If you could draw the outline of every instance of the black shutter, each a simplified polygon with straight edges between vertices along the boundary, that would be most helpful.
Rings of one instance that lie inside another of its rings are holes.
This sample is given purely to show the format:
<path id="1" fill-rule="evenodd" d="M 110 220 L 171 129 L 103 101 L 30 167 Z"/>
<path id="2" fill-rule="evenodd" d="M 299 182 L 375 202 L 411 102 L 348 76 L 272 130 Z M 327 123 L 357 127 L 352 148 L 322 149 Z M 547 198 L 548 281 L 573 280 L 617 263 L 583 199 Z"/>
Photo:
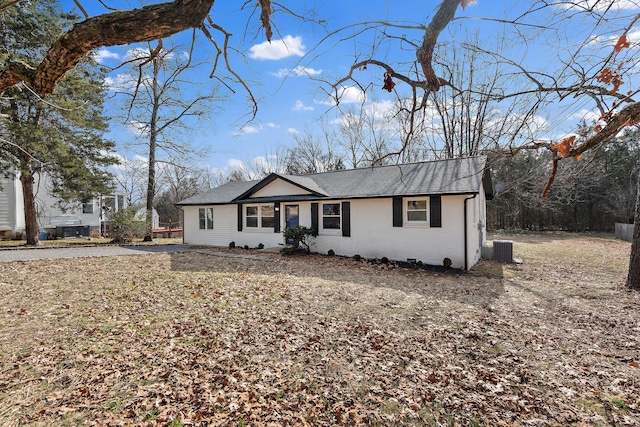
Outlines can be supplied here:
<path id="1" fill-rule="evenodd" d="M 238 231 L 242 231 L 243 227 L 243 205 L 239 204 L 237 204 L 237 227 Z"/>
<path id="2" fill-rule="evenodd" d="M 318 203 L 311 203 L 311 227 L 313 230 L 314 235 L 317 235 L 319 230 L 318 225 Z"/>
<path id="3" fill-rule="evenodd" d="M 441 196 L 430 196 L 430 227 L 442 227 Z"/>
<path id="4" fill-rule="evenodd" d="M 350 202 L 342 202 L 342 236 L 345 237 L 350 237 Z"/>
<path id="5" fill-rule="evenodd" d="M 280 221 L 280 202 L 275 202 L 274 205 L 274 233 L 279 233 L 281 228 Z"/>
<path id="6" fill-rule="evenodd" d="M 393 227 L 403 227 L 403 212 L 402 197 L 393 197 Z"/>

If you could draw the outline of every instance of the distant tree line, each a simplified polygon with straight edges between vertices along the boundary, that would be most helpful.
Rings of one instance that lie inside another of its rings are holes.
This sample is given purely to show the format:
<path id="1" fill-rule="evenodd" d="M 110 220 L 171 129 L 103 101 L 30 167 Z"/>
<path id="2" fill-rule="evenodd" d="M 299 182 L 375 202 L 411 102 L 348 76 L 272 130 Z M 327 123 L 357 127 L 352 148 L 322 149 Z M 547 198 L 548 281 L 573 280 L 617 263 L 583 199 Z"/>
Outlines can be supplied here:
<path id="1" fill-rule="evenodd" d="M 566 162 L 562 164 L 547 200 L 543 200 L 541 195 L 551 172 L 551 157 L 549 153 L 521 152 L 515 156 L 496 158 L 491 164 L 496 194 L 494 200 L 488 202 L 487 222 L 490 229 L 562 230 L 573 231 L 613 231 L 615 222 L 633 223 L 638 171 L 640 167 L 640 136 L 637 131 L 618 138 L 620 140 L 609 144 L 598 153 L 584 156 L 580 161 Z"/>
<path id="2" fill-rule="evenodd" d="M 586 155 L 580 160 L 562 163 L 548 199 L 543 201 L 542 192 L 551 173 L 552 160 L 549 153 L 525 150 L 511 156 L 495 150 L 480 150 L 488 156 L 495 189 L 495 198 L 488 202 L 487 225 L 490 230 L 509 229 L 585 231 L 612 231 L 616 222 L 633 223 L 638 170 L 640 169 L 640 132 L 634 131 L 618 137 L 599 152 Z M 296 138 L 294 147 L 284 147 L 226 171 L 217 171 L 201 167 L 190 167 L 168 164 L 159 169 L 158 190 L 155 205 L 162 223 L 178 223 L 181 219 L 180 210 L 173 204 L 191 196 L 231 181 L 260 180 L 271 173 L 296 174 L 317 173 L 354 167 L 346 152 L 325 133 L 321 138 L 308 133 Z M 433 152 L 404 159 L 393 152 L 393 146 L 389 143 L 390 151 L 378 153 L 380 158 L 367 158 L 364 153 L 355 167 L 369 167 L 378 164 L 391 164 L 407 161 L 421 161 L 454 157 L 446 152 Z M 138 188 L 130 186 L 126 196 L 130 204 L 144 206 L 143 180 L 138 180 Z M 135 181 L 136 169 L 132 163 L 125 162 L 133 179 L 127 180 L 126 173 L 118 175 L 124 184 Z M 138 173 L 146 166 L 138 164 Z"/>

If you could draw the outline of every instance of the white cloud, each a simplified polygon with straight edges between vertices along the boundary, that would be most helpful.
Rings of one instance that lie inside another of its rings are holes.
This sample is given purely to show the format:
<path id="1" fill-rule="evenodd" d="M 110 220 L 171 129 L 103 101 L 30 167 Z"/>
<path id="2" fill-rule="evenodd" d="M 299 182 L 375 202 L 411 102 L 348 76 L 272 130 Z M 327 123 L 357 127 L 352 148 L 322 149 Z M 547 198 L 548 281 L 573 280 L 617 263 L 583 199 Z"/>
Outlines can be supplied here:
<path id="1" fill-rule="evenodd" d="M 234 136 L 238 136 L 248 134 L 254 134 L 259 133 L 263 130 L 263 126 L 262 125 L 256 126 L 249 125 L 245 125 L 236 132 L 235 131 Z"/>
<path id="2" fill-rule="evenodd" d="M 105 77 L 104 84 L 108 91 L 120 91 L 133 92 L 135 89 L 138 82 L 137 77 L 130 74 L 119 74 L 114 77 Z"/>
<path id="3" fill-rule="evenodd" d="M 373 102 L 367 103 L 364 108 L 368 116 L 372 117 L 379 120 L 385 119 L 388 117 L 388 113 L 396 109 L 397 109 L 397 105 L 394 101 L 388 100 L 378 102 Z"/>
<path id="4" fill-rule="evenodd" d="M 119 59 L 119 54 L 115 52 L 109 51 L 108 49 L 102 48 L 97 51 L 93 52 L 93 57 L 96 62 L 100 64 L 102 64 L 108 59 Z"/>
<path id="5" fill-rule="evenodd" d="M 116 173 L 119 173 L 124 170 L 127 170 L 133 168 L 144 169 L 148 164 L 148 158 L 141 156 L 137 154 L 134 154 L 133 158 L 128 158 L 123 155 L 119 153 L 108 153 L 117 158 L 119 163 L 115 164 L 109 167 Z"/>
<path id="6" fill-rule="evenodd" d="M 297 99 L 293 108 L 294 111 L 313 111 L 314 109 L 314 107 L 310 106 L 305 106 L 303 102 Z"/>
<path id="7" fill-rule="evenodd" d="M 335 91 L 324 101 L 320 101 L 319 103 L 327 105 L 345 104 L 354 103 L 362 103 L 366 100 L 366 96 L 364 92 L 354 86 L 343 86 L 337 90 L 337 95 Z"/>
<path id="8" fill-rule="evenodd" d="M 609 9 L 616 10 L 636 10 L 640 8 L 636 0 L 610 0 L 606 1 L 598 0 L 580 0 L 575 2 L 560 2 L 556 6 L 565 9 L 585 10 L 604 11 Z"/>
<path id="9" fill-rule="evenodd" d="M 288 134 L 293 135 L 299 134 L 299 131 L 297 129 L 293 128 L 288 128 L 287 131 Z"/>
<path id="10" fill-rule="evenodd" d="M 292 69 L 284 68 L 279 70 L 275 73 L 271 74 L 279 78 L 292 77 L 306 76 L 311 77 L 320 75 L 322 72 L 322 70 L 317 70 L 309 67 L 297 66 Z"/>
<path id="11" fill-rule="evenodd" d="M 259 133 L 262 129 L 262 127 L 260 126 L 244 126 L 241 130 L 240 132 L 243 133 Z"/>
<path id="12" fill-rule="evenodd" d="M 244 165 L 243 161 L 236 159 L 232 158 L 227 161 L 227 166 L 233 169 L 245 169 L 245 165 Z"/>
<path id="13" fill-rule="evenodd" d="M 282 39 L 273 40 L 270 42 L 266 41 L 262 43 L 252 46 L 249 50 L 249 57 L 253 59 L 262 60 L 277 60 L 293 56 L 303 56 L 305 53 L 305 47 L 302 41 L 302 37 L 298 36 L 294 37 L 289 34 Z"/>
<path id="14" fill-rule="evenodd" d="M 542 130 L 547 129 L 548 125 L 549 124 L 547 119 L 539 115 L 535 115 L 531 120 L 530 123 L 534 125 L 535 126 L 534 130 Z"/>
<path id="15" fill-rule="evenodd" d="M 127 51 L 124 58 L 126 60 L 128 60 L 146 58 L 148 57 L 150 53 L 149 49 L 137 48 L 132 48 Z"/>
<path id="16" fill-rule="evenodd" d="M 268 122 L 263 126 L 262 124 L 256 125 L 246 125 L 241 128 L 237 131 L 232 134 L 235 136 L 239 136 L 247 134 L 254 134 L 261 133 L 266 127 L 272 129 L 277 129 L 281 126 L 272 122 Z"/>
<path id="17" fill-rule="evenodd" d="M 600 113 L 592 110 L 583 109 L 568 116 L 566 120 L 585 120 L 587 124 L 598 121 L 600 117 Z"/>
<path id="18" fill-rule="evenodd" d="M 148 132 L 147 128 L 147 124 L 142 122 L 136 121 L 132 121 L 127 123 L 125 127 L 126 127 L 127 131 L 136 136 L 142 136 L 147 134 Z"/>
<path id="19" fill-rule="evenodd" d="M 628 33 L 627 34 L 627 40 L 633 43 L 638 43 L 640 40 L 640 30 L 636 30 Z M 616 37 L 616 43 L 618 39 Z"/>
<path id="20" fill-rule="evenodd" d="M 251 160 L 250 165 L 252 165 L 255 169 L 260 170 L 267 170 L 271 169 L 269 168 L 270 162 L 269 164 L 269 159 L 264 156 L 257 156 Z M 271 157 L 277 159 L 277 155 L 276 157 Z"/>

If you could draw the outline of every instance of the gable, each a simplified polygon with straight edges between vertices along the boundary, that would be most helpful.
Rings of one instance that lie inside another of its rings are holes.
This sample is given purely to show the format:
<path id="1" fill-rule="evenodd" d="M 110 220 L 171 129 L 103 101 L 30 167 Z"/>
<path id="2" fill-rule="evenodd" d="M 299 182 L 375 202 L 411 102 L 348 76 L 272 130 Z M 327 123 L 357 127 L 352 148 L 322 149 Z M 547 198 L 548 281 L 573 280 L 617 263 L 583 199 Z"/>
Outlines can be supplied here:
<path id="1" fill-rule="evenodd" d="M 249 198 L 273 197 L 277 196 L 300 195 L 309 195 L 313 193 L 296 185 L 294 185 L 279 178 L 278 178 L 251 194 Z"/>

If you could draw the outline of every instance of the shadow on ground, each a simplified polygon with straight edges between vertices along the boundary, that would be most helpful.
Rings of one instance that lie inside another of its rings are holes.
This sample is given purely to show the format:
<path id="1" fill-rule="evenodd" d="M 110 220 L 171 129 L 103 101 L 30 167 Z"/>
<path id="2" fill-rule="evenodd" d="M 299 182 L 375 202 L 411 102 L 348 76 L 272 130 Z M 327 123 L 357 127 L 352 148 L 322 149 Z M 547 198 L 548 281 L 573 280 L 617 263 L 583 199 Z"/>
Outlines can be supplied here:
<path id="1" fill-rule="evenodd" d="M 374 265 L 349 258 L 335 257 L 314 254 L 303 256 L 283 256 L 279 254 L 260 254 L 264 259 L 256 259 L 210 255 L 198 250 L 189 252 L 171 254 L 171 270 L 178 271 L 231 274 L 248 273 L 257 275 L 280 276 L 285 275 L 286 280 L 292 282 L 298 280 L 302 282 L 311 278 L 347 285 L 351 283 L 378 288 L 392 289 L 408 294 L 416 294 L 430 300 L 445 299 L 475 306 L 489 307 L 504 292 L 502 267 L 500 263 L 483 262 L 481 270 L 469 272 L 453 270 L 394 267 L 385 265 Z"/>

